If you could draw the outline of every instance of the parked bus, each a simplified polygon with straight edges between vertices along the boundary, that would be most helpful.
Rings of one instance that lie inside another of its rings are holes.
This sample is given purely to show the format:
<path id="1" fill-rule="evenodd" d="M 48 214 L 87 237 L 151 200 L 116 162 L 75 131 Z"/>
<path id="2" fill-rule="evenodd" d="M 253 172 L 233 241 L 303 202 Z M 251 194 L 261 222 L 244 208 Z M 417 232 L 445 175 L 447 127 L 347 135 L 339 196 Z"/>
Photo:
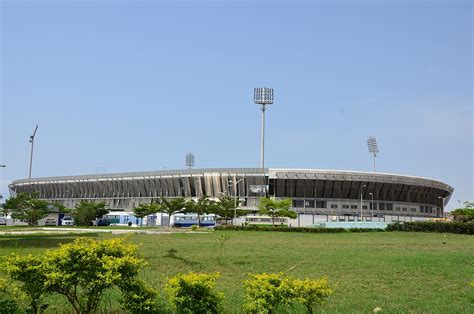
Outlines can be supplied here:
<path id="1" fill-rule="evenodd" d="M 189 214 L 179 213 L 172 216 L 171 225 L 175 227 L 190 227 L 198 224 L 198 215 L 196 214 Z M 206 214 L 200 216 L 200 225 L 203 227 L 214 227 L 216 224 L 216 218 L 214 214 Z"/>
<path id="2" fill-rule="evenodd" d="M 245 224 L 250 225 L 272 225 L 272 222 L 276 225 L 283 225 L 288 226 L 288 218 L 284 217 L 274 217 L 273 221 L 271 217 L 269 216 L 246 216 L 245 219 Z"/>

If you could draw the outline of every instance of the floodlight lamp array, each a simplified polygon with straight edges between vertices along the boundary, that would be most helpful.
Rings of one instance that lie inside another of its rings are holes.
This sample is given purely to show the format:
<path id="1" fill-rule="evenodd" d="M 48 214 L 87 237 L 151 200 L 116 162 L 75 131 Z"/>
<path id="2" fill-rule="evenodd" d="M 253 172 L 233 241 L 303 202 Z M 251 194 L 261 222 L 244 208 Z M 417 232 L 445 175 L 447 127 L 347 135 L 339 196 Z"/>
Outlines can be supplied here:
<path id="1" fill-rule="evenodd" d="M 367 141 L 368 148 L 369 152 L 375 154 L 379 152 L 378 146 L 377 143 L 376 138 L 372 136 L 370 136 Z"/>
<path id="2" fill-rule="evenodd" d="M 274 94 L 274 90 L 271 88 L 262 87 L 264 88 L 255 88 L 254 91 L 254 103 L 257 104 L 264 105 L 273 104 Z"/>
<path id="3" fill-rule="evenodd" d="M 186 156 L 185 161 L 185 166 L 189 168 L 194 166 L 194 155 L 192 153 L 188 153 Z"/>

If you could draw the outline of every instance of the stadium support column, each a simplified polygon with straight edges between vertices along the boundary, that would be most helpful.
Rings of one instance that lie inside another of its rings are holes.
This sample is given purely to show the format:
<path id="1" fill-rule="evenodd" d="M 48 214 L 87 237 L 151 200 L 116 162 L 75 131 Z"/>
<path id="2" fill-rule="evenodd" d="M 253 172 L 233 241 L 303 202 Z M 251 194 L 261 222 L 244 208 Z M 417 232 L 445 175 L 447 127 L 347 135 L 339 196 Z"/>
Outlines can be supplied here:
<path id="1" fill-rule="evenodd" d="M 444 218 L 444 198 L 442 197 L 438 197 L 438 200 L 439 198 L 441 202 L 440 213 L 438 216 L 441 218 Z"/>

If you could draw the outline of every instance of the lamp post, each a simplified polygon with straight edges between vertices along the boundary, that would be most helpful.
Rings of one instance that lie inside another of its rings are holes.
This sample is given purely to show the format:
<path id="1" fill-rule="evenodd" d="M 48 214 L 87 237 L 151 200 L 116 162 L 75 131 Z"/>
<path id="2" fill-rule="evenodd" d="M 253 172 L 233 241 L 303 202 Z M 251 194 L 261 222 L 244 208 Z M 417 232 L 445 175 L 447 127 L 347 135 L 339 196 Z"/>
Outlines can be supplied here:
<path id="1" fill-rule="evenodd" d="M 442 217 L 444 217 L 444 212 L 443 214 L 444 207 L 443 209 L 444 205 L 444 198 L 439 196 L 438 199 L 440 199 L 441 203 L 441 208 L 440 206 L 441 211 L 439 216 Z"/>
<path id="2" fill-rule="evenodd" d="M 374 216 L 373 212 L 374 210 L 374 200 L 373 193 L 371 192 L 368 194 L 371 195 L 371 205 L 372 219 Z"/>
<path id="3" fill-rule="evenodd" d="M 233 181 L 234 191 L 234 224 L 235 226 L 237 222 L 236 217 L 237 219 L 237 197 L 241 197 L 239 196 L 241 195 L 237 196 L 237 184 L 244 181 L 244 178 L 240 179 L 236 181 L 236 179 L 234 176 L 234 183 Z"/>
<path id="4" fill-rule="evenodd" d="M 29 179 L 31 179 L 32 167 L 33 154 L 34 142 L 35 137 L 38 127 L 38 125 L 37 124 L 34 130 L 33 135 L 30 136 L 29 141 L 31 144 L 30 158 L 29 175 Z"/>
<path id="5" fill-rule="evenodd" d="M 366 185 L 362 185 L 360 188 L 360 207 L 361 221 L 363 221 L 363 210 L 362 206 L 363 198 L 362 191 L 364 187 L 365 189 Z"/>
<path id="6" fill-rule="evenodd" d="M 264 194 L 266 197 L 267 193 L 265 176 L 264 165 L 264 156 L 265 134 L 265 112 L 267 108 L 267 105 L 273 104 L 274 94 L 274 90 L 271 88 L 262 87 L 264 88 L 254 88 L 254 103 L 259 105 L 262 112 L 261 135 L 261 151 L 260 166 L 262 170 L 264 181 L 263 179 Z"/>

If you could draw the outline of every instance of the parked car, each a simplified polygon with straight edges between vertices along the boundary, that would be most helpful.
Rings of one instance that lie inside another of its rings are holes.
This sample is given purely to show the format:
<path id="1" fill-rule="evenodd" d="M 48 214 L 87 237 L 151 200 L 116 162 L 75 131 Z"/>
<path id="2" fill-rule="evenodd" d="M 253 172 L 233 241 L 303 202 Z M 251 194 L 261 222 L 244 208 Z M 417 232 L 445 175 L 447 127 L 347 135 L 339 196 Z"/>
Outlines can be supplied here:
<path id="1" fill-rule="evenodd" d="M 0 225 L 5 225 L 6 227 L 7 219 L 4 217 L 0 217 Z"/>
<path id="2" fill-rule="evenodd" d="M 67 226 L 73 226 L 74 224 L 74 220 L 73 218 L 69 216 L 65 216 L 61 221 L 62 225 Z"/>
<path id="3" fill-rule="evenodd" d="M 44 224 L 45 222 L 45 226 L 56 226 L 57 224 L 57 220 L 54 218 L 46 218 Z"/>
<path id="4" fill-rule="evenodd" d="M 109 226 L 110 224 L 110 222 L 106 219 L 100 219 L 98 220 L 97 221 L 97 226 Z"/>

